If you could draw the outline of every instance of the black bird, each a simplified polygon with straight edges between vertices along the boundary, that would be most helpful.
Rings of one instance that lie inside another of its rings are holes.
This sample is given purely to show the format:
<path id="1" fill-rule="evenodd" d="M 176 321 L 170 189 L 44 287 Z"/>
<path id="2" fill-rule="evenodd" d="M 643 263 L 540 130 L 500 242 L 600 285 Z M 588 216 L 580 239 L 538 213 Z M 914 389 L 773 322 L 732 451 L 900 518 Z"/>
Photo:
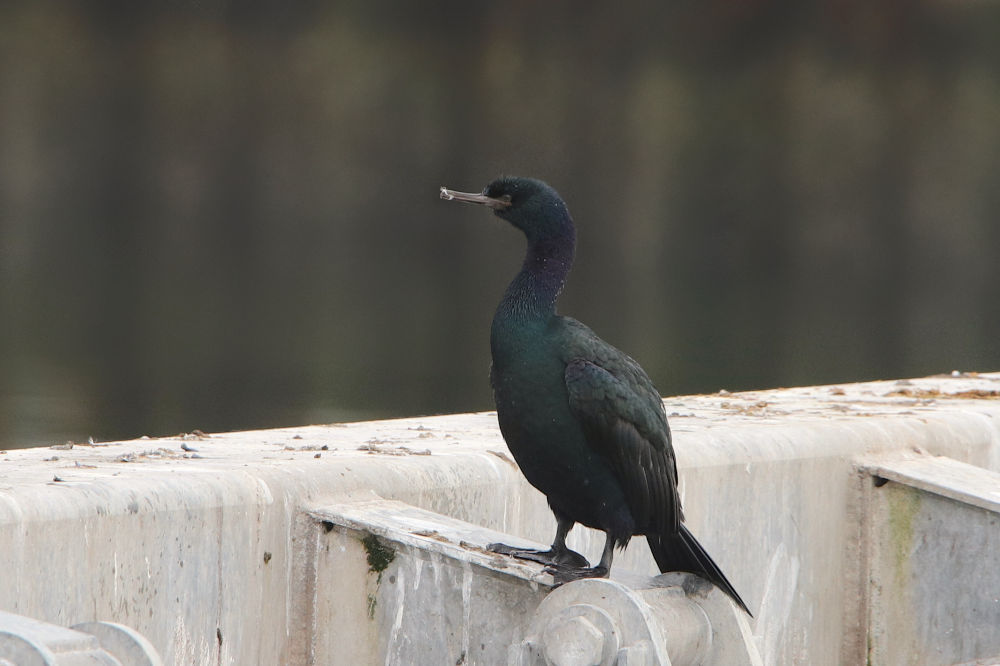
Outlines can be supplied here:
<path id="1" fill-rule="evenodd" d="M 576 231 L 566 205 L 554 189 L 537 179 L 504 177 L 490 183 L 480 195 L 441 189 L 441 198 L 485 205 L 525 234 L 528 248 L 521 270 L 507 288 L 493 319 L 491 333 L 492 366 L 490 375 L 501 431 L 524 476 L 545 495 L 558 523 L 554 542 L 548 551 L 527 551 L 495 543 L 494 550 L 547 564 L 557 583 L 588 577 L 605 577 L 610 571 L 615 547 L 623 548 L 634 535 L 645 535 L 660 572 L 683 571 L 694 573 L 718 586 L 749 614 L 747 606 L 705 550 L 683 524 L 671 436 L 661 396 L 638 363 L 574 319 L 556 314 L 555 303 L 573 263 Z M 576 522 L 605 532 L 607 537 L 600 563 L 592 568 L 583 556 L 567 548 L 565 538 Z"/>

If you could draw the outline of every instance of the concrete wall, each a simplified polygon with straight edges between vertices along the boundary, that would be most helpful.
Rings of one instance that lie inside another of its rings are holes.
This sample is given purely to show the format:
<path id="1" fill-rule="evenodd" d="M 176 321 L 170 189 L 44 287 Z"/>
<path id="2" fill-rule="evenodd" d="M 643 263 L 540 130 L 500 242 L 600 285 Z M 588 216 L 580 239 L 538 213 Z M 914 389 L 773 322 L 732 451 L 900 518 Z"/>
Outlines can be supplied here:
<path id="1" fill-rule="evenodd" d="M 0 609 L 65 626 L 91 620 L 108 620 L 134 627 L 152 641 L 168 664 L 340 664 L 354 641 L 389 641 L 380 616 L 366 609 L 373 573 L 354 541 L 317 540 L 314 509 L 379 496 L 547 544 L 555 525 L 542 497 L 521 479 L 496 428 L 495 414 L 486 413 L 146 440 L 59 449 L 13 450 L 0 455 Z M 871 595 L 871 523 L 870 466 L 879 459 L 942 456 L 1000 473 L 1000 374 L 979 375 L 668 399 L 688 524 L 736 586 L 756 616 L 749 623 L 764 663 L 861 664 L 868 658 L 870 615 L 886 604 Z M 635 539 L 615 568 L 655 574 L 644 540 Z M 569 544 L 596 560 L 604 537 L 577 527 Z"/>

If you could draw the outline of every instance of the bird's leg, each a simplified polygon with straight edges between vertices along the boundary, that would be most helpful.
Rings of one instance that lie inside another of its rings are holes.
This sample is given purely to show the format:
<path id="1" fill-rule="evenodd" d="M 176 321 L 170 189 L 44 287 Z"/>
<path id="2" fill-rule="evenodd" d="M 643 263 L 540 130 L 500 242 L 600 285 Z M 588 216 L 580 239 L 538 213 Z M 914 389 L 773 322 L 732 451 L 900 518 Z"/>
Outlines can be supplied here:
<path id="1" fill-rule="evenodd" d="M 549 550 L 526 549 L 517 548 L 503 544 L 495 543 L 489 545 L 488 550 L 522 559 L 538 562 L 549 566 L 562 567 L 584 568 L 589 567 L 589 562 L 580 554 L 568 548 L 565 543 L 566 537 L 576 522 L 572 520 L 557 516 L 557 531 L 552 545 Z"/>
<path id="2" fill-rule="evenodd" d="M 545 570 L 552 575 L 557 586 L 568 582 L 585 578 L 602 578 L 608 576 L 611 568 L 614 552 L 615 539 L 608 533 L 600 563 L 594 567 L 559 564 L 550 565 Z"/>

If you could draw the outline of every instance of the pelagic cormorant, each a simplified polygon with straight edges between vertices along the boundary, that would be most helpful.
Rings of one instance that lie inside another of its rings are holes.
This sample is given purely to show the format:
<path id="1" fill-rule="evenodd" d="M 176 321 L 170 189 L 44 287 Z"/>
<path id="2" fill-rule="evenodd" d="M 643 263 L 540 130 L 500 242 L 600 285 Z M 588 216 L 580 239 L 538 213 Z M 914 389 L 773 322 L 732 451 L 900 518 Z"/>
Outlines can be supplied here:
<path id="1" fill-rule="evenodd" d="M 683 524 L 671 435 L 661 397 L 639 364 L 574 319 L 556 314 L 555 304 L 574 259 L 575 229 L 566 205 L 554 189 L 537 179 L 504 177 L 490 183 L 480 195 L 441 189 L 441 198 L 485 205 L 525 234 L 528 247 L 522 268 L 507 288 L 494 317 L 491 330 L 492 365 L 490 375 L 501 431 L 524 476 L 545 495 L 558 523 L 554 542 L 548 551 L 531 551 L 495 544 L 496 551 L 547 564 L 557 583 L 588 577 L 608 576 L 615 548 L 623 548 L 634 535 L 645 535 L 660 572 L 685 571 L 699 575 L 722 589 L 748 614 L 747 606 L 705 550 Z M 566 547 L 565 538 L 576 522 L 605 532 L 607 537 L 600 563 L 592 568 L 584 557 Z"/>

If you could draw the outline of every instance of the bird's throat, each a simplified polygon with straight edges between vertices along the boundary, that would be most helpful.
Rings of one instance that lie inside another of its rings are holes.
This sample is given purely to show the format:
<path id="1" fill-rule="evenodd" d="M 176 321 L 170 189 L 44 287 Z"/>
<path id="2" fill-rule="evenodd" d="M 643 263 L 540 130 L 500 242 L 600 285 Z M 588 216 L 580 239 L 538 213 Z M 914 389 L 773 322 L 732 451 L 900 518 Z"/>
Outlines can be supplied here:
<path id="1" fill-rule="evenodd" d="M 548 242 L 536 242 L 530 243 L 521 269 L 509 285 L 497 310 L 496 318 L 523 322 L 545 320 L 555 315 L 556 301 L 564 285 L 573 262 L 574 250 L 574 240 L 571 235 L 569 238 L 561 238 Z"/>

